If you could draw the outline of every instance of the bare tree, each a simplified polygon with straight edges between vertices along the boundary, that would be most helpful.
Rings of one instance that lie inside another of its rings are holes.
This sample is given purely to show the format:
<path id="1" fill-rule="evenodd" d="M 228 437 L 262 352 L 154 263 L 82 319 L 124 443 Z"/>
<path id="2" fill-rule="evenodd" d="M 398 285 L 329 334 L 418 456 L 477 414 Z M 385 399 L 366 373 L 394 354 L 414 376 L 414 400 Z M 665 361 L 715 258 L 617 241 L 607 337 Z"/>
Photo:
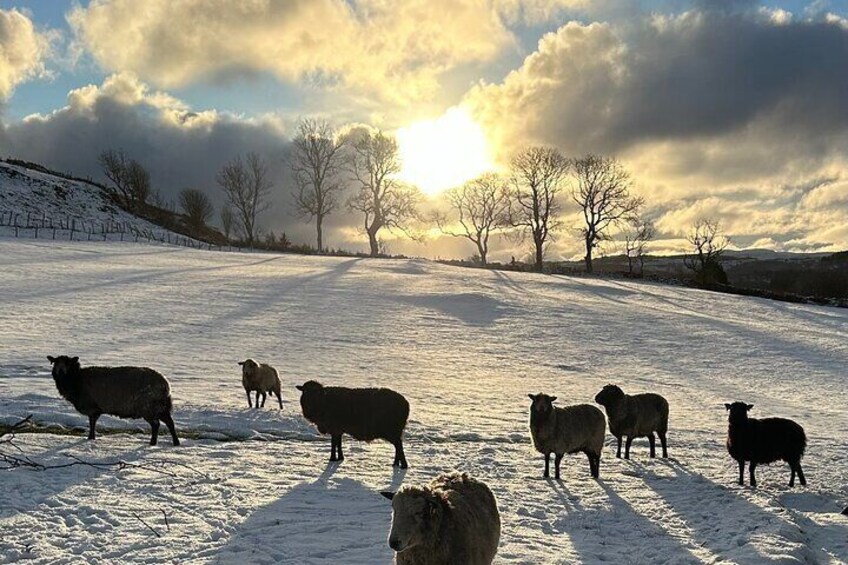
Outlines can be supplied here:
<path id="1" fill-rule="evenodd" d="M 304 119 L 299 122 L 296 136 L 293 141 L 293 149 L 289 164 L 297 189 L 294 194 L 296 210 L 302 216 L 315 219 L 317 235 L 317 248 L 319 252 L 323 251 L 323 222 L 326 216 L 333 212 L 338 206 L 338 195 L 344 187 L 341 176 L 344 138 L 336 134 L 327 121 L 316 119 Z"/>
<path id="2" fill-rule="evenodd" d="M 628 263 L 628 272 L 632 275 L 634 271 L 634 262 L 639 264 L 639 276 L 643 275 L 644 265 L 645 249 L 647 244 L 655 237 L 655 229 L 653 224 L 650 220 L 639 217 L 631 219 L 629 230 L 625 232 L 625 253 Z"/>
<path id="3" fill-rule="evenodd" d="M 693 253 L 684 256 L 684 265 L 695 273 L 696 281 L 703 286 L 711 286 L 715 284 L 727 284 L 727 276 L 722 265 L 722 257 L 723 253 L 730 243 L 730 239 L 723 234 L 718 220 L 711 218 L 704 218 L 697 221 L 686 238 L 693 248 Z"/>
<path id="4" fill-rule="evenodd" d="M 603 241 L 608 238 L 608 229 L 623 222 L 632 220 L 645 202 L 641 197 L 630 196 L 630 174 L 613 158 L 594 155 L 590 154 L 574 162 L 574 174 L 576 182 L 572 189 L 572 198 L 580 207 L 585 224 L 580 231 L 583 237 L 586 251 L 585 258 L 586 269 L 589 274 L 593 272 L 592 254 L 594 249 Z"/>
<path id="5" fill-rule="evenodd" d="M 224 166 L 218 174 L 217 179 L 236 215 L 243 233 L 249 246 L 253 246 L 256 235 L 256 223 L 258 215 L 270 207 L 268 199 L 273 183 L 268 177 L 268 168 L 266 162 L 255 153 L 247 153 L 246 159 L 242 160 L 240 156 L 235 158 Z"/>
<path id="6" fill-rule="evenodd" d="M 552 235 L 560 226 L 559 214 L 561 207 L 558 196 L 562 190 L 563 184 L 569 168 L 569 162 L 556 148 L 536 146 L 525 148 L 514 156 L 511 162 L 511 174 L 510 205 L 508 213 L 508 224 L 517 229 L 519 237 L 532 239 L 535 252 L 535 267 L 538 272 L 542 270 L 545 245 L 552 239 Z"/>
<path id="7" fill-rule="evenodd" d="M 456 220 L 460 227 L 459 231 L 452 230 L 448 225 L 449 220 L 441 215 L 434 218 L 441 232 L 454 237 L 464 237 L 476 245 L 482 266 L 487 264 L 490 237 L 493 231 L 505 225 L 508 219 L 509 197 L 509 185 L 503 177 L 494 173 L 487 173 L 445 193 L 445 198 L 455 214 Z"/>
<path id="8" fill-rule="evenodd" d="M 126 208 L 131 209 L 147 203 L 152 193 L 149 173 L 144 168 L 138 161 L 128 158 L 123 151 L 110 149 L 100 154 L 99 163 L 104 174 L 110 182 Z"/>
<path id="9" fill-rule="evenodd" d="M 380 251 L 379 231 L 384 229 L 401 231 L 410 237 L 415 238 L 408 228 L 408 223 L 418 217 L 417 208 L 421 196 L 418 190 L 397 180 L 395 176 L 400 170 L 400 161 L 397 140 L 378 131 L 374 132 L 358 130 L 351 134 L 349 141 L 351 150 L 347 161 L 349 170 L 359 187 L 358 191 L 348 201 L 349 209 L 363 213 L 364 228 L 369 240 L 370 253 L 372 257 L 379 255 Z"/>
<path id="10" fill-rule="evenodd" d="M 226 205 L 220 209 L 220 219 L 224 235 L 227 241 L 229 241 L 234 228 L 235 215 L 231 207 Z"/>
<path id="11" fill-rule="evenodd" d="M 178 198 L 180 206 L 187 218 L 189 226 L 194 230 L 201 229 L 214 214 L 214 208 L 208 196 L 203 192 L 197 189 L 188 188 L 181 191 Z"/>

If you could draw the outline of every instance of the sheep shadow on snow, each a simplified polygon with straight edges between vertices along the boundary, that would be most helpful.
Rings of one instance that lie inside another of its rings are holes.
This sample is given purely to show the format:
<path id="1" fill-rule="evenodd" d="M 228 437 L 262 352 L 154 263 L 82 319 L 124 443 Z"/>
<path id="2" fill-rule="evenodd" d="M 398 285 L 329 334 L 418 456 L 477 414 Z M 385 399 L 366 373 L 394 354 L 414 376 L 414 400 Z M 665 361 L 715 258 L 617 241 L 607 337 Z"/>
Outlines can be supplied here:
<path id="1" fill-rule="evenodd" d="M 213 562 L 222 564 L 265 563 L 305 564 L 310 563 L 389 563 L 394 555 L 386 543 L 391 521 L 391 505 L 380 495 L 378 490 L 369 488 L 357 481 L 349 478 L 332 478 L 339 465 L 331 462 L 318 479 L 311 483 L 303 482 L 291 488 L 279 499 L 255 511 L 239 526 Z M 405 473 L 397 471 L 391 485 L 399 485 Z"/>
<path id="2" fill-rule="evenodd" d="M 638 461 L 630 461 L 635 473 L 644 479 L 646 487 L 652 489 L 686 525 L 690 532 L 691 543 L 723 559 L 742 564 L 754 564 L 763 562 L 764 555 L 758 551 L 757 545 L 764 546 L 766 538 L 777 537 L 800 562 L 818 562 L 803 531 L 783 513 L 771 512 L 746 498 L 746 493 L 756 493 L 769 494 L 766 485 L 761 485 L 758 491 L 747 487 L 738 487 L 734 484 L 720 485 L 672 459 L 655 461 L 647 465 Z"/>

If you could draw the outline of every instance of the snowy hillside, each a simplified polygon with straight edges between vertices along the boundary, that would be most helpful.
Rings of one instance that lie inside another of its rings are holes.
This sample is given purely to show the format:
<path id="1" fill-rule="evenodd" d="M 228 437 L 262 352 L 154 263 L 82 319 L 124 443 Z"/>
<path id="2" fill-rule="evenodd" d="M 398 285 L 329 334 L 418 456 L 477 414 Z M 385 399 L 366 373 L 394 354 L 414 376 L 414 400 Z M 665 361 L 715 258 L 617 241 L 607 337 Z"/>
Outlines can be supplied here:
<path id="1" fill-rule="evenodd" d="M 135 241 L 136 233 L 142 241 L 152 240 L 181 241 L 186 238 L 125 211 L 111 201 L 100 187 L 86 182 L 69 179 L 6 162 L 0 161 L 0 236 L 15 236 L 27 238 L 53 239 L 55 230 L 55 239 L 74 240 L 86 239 Z"/>
<path id="2" fill-rule="evenodd" d="M 388 563 L 393 555 L 385 543 L 392 512 L 378 490 L 427 481 L 446 470 L 466 470 L 489 484 L 498 499 L 503 525 L 497 563 L 843 563 L 848 561 L 848 518 L 838 513 L 848 502 L 848 374 L 848 311 L 759 300 L 649 284 L 461 269 L 427 262 L 220 253 L 116 243 L 56 242 L 0 239 L 0 421 L 8 423 L 33 413 L 36 423 L 74 428 L 72 434 L 20 434 L 15 443 L 39 464 L 127 461 L 125 469 L 79 466 L 42 471 L 0 470 L 0 563 L 29 558 L 38 563 Z M 565 456 L 562 481 L 542 479 L 543 458 L 531 448 L 527 427 L 530 392 L 556 394 L 560 405 L 589 401 L 609 381 L 630 392 L 653 391 L 665 395 L 671 405 L 669 460 L 649 459 L 646 441 L 635 441 L 631 461 L 615 459 L 609 434 L 598 481 L 591 480 L 584 455 Z M 178 430 L 186 440 L 175 449 L 163 434 L 159 447 L 148 447 L 146 424 L 102 417 L 100 429 L 139 431 L 84 440 L 85 421 L 56 392 L 45 355 L 80 355 L 83 364 L 146 364 L 160 370 L 172 381 Z M 344 440 L 347 458 L 341 465 L 327 463 L 331 444 L 301 418 L 295 386 L 313 377 L 329 384 L 390 386 L 407 396 L 413 409 L 405 443 L 410 470 L 394 471 L 391 445 Z M 759 488 L 736 486 L 736 466 L 725 451 L 726 413 L 722 404 L 736 399 L 755 404 L 752 416 L 789 416 L 804 425 L 810 441 L 804 463 L 809 486 L 788 489 L 789 468 L 784 463 L 758 469 Z M 284 382 L 284 409 L 248 410 L 236 362 L 249 356 L 278 366 Z"/>

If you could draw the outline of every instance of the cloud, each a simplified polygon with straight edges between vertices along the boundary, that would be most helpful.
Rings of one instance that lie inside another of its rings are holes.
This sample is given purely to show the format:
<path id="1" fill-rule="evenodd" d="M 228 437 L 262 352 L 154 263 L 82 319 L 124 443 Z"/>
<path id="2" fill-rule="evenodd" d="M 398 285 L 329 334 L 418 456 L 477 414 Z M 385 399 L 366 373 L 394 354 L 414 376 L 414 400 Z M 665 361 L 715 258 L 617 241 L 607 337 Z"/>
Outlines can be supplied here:
<path id="1" fill-rule="evenodd" d="M 652 213 L 669 233 L 682 234 L 696 215 L 709 213 L 729 218 L 727 228 L 745 236 L 770 235 L 782 245 L 792 241 L 804 246 L 848 246 L 845 230 L 830 230 L 828 224 L 841 214 L 843 225 L 848 212 L 843 202 L 834 202 L 827 212 L 811 210 L 801 201 L 815 183 L 848 178 L 848 98 L 848 28 L 830 14 L 817 19 L 800 19 L 781 11 L 760 9 L 748 2 L 724 2 L 721 6 L 671 15 L 650 14 L 626 25 L 569 22 L 543 38 L 519 68 L 509 73 L 500 83 L 480 83 L 466 95 L 464 103 L 501 148 L 502 161 L 514 148 L 527 143 L 553 144 L 572 156 L 596 151 L 620 157 L 633 172 L 637 190 L 648 198 Z"/>
<path id="2" fill-rule="evenodd" d="M 28 80 L 45 74 L 44 60 L 50 51 L 50 40 L 49 35 L 37 31 L 29 17 L 16 9 L 6 10 L 0 9 L 0 102 L 10 97 L 16 86 Z"/>
<path id="3" fill-rule="evenodd" d="M 75 34 L 101 66 L 110 71 L 132 71 L 145 80 L 169 89 L 201 81 L 225 80 L 247 74 L 269 72 L 285 81 L 351 88 L 394 101 L 431 97 L 438 88 L 438 78 L 445 72 L 464 64 L 489 61 L 514 41 L 511 32 L 505 27 L 498 10 L 487 0 L 409 0 L 400 5 L 379 0 L 287 0 L 240 2 L 225 0 L 187 0 L 177 3 L 166 0 L 148 0 L 142 11 L 134 0 L 94 0 L 85 7 L 78 6 L 67 16 Z"/>

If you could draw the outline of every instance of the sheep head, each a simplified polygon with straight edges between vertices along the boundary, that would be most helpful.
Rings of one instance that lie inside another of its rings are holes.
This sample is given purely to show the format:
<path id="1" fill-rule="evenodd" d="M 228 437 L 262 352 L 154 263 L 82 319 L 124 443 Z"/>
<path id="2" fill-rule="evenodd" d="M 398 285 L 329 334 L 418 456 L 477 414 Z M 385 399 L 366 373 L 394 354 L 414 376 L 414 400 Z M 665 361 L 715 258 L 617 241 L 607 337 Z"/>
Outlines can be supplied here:
<path id="1" fill-rule="evenodd" d="M 296 387 L 301 393 L 300 401 L 303 414 L 306 419 L 314 422 L 316 418 L 319 418 L 322 412 L 325 393 L 323 385 L 316 381 L 311 380 L 301 385 L 296 385 Z"/>
<path id="2" fill-rule="evenodd" d="M 620 401 L 625 395 L 621 388 L 612 384 L 607 384 L 595 397 L 595 402 L 606 407 L 614 404 Z"/>
<path id="3" fill-rule="evenodd" d="M 48 361 L 53 365 L 52 372 L 54 376 L 63 377 L 71 373 L 74 373 L 80 370 L 79 357 L 71 357 L 63 355 L 57 357 L 47 356 Z"/>
<path id="4" fill-rule="evenodd" d="M 725 408 L 729 411 L 729 416 L 728 418 L 730 423 L 744 423 L 748 418 L 748 411 L 752 409 L 754 405 L 752 404 L 747 404 L 743 402 L 734 402 L 732 403 L 725 403 Z"/>
<path id="5" fill-rule="evenodd" d="M 392 500 L 393 514 L 391 527 L 388 539 L 388 544 L 395 552 L 401 552 L 415 546 L 423 544 L 430 540 L 437 540 L 445 510 L 445 502 L 431 491 L 417 487 L 408 486 L 403 488 L 396 493 L 385 492 L 380 494 Z"/>
<path id="6" fill-rule="evenodd" d="M 259 365 L 255 360 L 249 358 L 244 361 L 238 362 L 238 365 L 242 366 L 243 370 L 243 374 L 248 375 L 257 369 L 258 369 Z"/>
<path id="7" fill-rule="evenodd" d="M 534 395 L 529 393 L 528 396 L 532 401 L 531 408 L 531 412 L 540 416 L 546 416 L 553 411 L 553 402 L 557 400 L 557 396 L 551 396 L 541 393 Z"/>

